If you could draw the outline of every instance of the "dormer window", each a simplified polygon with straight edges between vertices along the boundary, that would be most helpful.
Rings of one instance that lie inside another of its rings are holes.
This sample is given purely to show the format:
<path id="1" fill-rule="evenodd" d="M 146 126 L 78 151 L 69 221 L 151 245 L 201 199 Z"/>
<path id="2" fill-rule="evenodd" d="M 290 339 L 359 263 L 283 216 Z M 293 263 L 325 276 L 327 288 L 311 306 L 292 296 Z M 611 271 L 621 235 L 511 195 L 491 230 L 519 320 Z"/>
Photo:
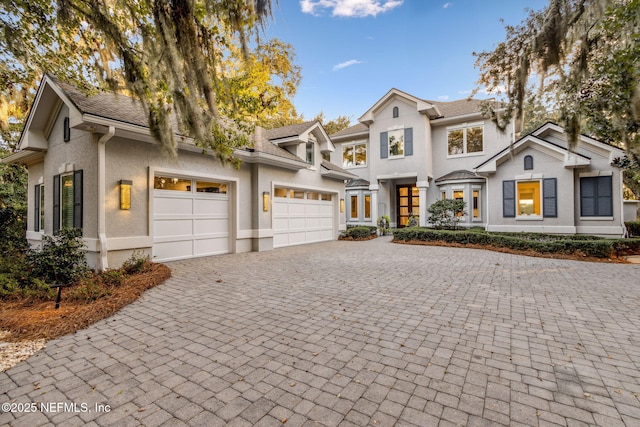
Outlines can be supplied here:
<path id="1" fill-rule="evenodd" d="M 393 106 L 392 114 L 393 118 L 398 118 L 399 116 L 399 109 L 396 105 L 394 108 Z"/>
<path id="2" fill-rule="evenodd" d="M 306 143 L 306 163 L 310 165 L 314 165 L 314 143 L 310 141 Z"/>

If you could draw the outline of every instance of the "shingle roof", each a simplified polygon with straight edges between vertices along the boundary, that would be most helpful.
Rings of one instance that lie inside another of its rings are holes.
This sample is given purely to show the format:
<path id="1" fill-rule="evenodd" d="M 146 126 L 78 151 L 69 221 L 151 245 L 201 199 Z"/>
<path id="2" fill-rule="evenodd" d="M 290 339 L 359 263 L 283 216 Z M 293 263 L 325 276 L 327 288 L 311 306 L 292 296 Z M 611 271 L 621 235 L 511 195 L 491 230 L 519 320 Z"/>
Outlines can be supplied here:
<path id="1" fill-rule="evenodd" d="M 331 135 L 332 138 L 337 137 L 345 136 L 353 134 L 363 133 L 368 132 L 369 128 L 368 126 L 362 123 L 357 124 L 349 127 L 342 130 Z"/>
<path id="2" fill-rule="evenodd" d="M 277 146 L 266 139 L 254 141 L 253 146 L 245 148 L 246 151 L 251 151 L 263 153 L 280 157 L 301 162 L 304 162 L 304 160 L 297 156 L 291 153 L 285 149 Z"/>
<path id="3" fill-rule="evenodd" d="M 465 180 L 476 179 L 480 178 L 474 173 L 470 171 L 466 170 L 457 170 L 452 172 L 451 172 L 440 177 L 434 180 L 436 183 L 445 181 L 460 180 Z"/>
<path id="4" fill-rule="evenodd" d="M 371 183 L 367 180 L 359 178 L 356 179 L 353 179 L 348 181 L 346 185 L 347 188 L 362 187 L 369 187 Z"/>
<path id="5" fill-rule="evenodd" d="M 307 130 L 318 121 L 310 121 L 301 123 L 268 130 L 265 131 L 266 138 L 270 140 L 274 140 L 279 139 L 296 136 L 301 134 Z"/>
<path id="6" fill-rule="evenodd" d="M 424 100 L 427 102 L 436 105 L 444 118 L 465 115 L 480 112 L 480 106 L 482 102 L 486 102 L 486 100 L 472 99 L 462 99 L 446 102 L 440 101 Z"/>

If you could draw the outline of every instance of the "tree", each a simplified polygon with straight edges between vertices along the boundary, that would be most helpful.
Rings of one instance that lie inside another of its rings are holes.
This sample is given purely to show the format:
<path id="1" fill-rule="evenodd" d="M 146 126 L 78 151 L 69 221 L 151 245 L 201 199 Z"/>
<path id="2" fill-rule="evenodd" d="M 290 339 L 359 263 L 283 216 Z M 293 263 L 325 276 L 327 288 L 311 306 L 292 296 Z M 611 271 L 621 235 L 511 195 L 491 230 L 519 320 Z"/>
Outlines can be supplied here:
<path id="1" fill-rule="evenodd" d="M 198 144 L 212 149 L 222 161 L 231 160 L 235 148 L 246 144 L 251 124 L 244 121 L 243 116 L 227 105 L 229 97 L 219 95 L 229 88 L 220 64 L 237 45 L 245 58 L 249 57 L 249 39 L 271 14 L 271 0 L 136 0 L 98 0 L 90 2 L 79 0 L 0 0 L 0 55 L 5 63 L 17 63 L 10 73 L 0 75 L 2 87 L 16 86 L 43 71 L 55 71 L 56 76 L 89 90 L 98 83 L 113 90 L 125 90 L 139 100 L 147 113 L 151 133 L 169 153 L 176 153 L 175 132 L 182 132 L 193 136 Z M 176 112 L 182 129 L 172 129 L 168 117 Z"/>
<path id="2" fill-rule="evenodd" d="M 628 154 L 637 160 L 640 153 L 640 70 L 637 59 L 640 55 L 640 0 L 550 0 L 549 5 L 541 11 L 530 11 L 528 16 L 519 26 L 506 26 L 506 39 L 492 51 L 476 53 L 476 65 L 480 70 L 479 84 L 507 97 L 503 113 L 488 111 L 499 126 L 504 127 L 514 114 L 519 128 L 523 128 L 525 121 L 526 89 L 534 77 L 538 77 L 537 87 L 540 95 L 550 98 L 561 125 L 565 126 L 571 145 L 575 144 L 581 131 L 590 132 L 594 137 L 624 146 Z"/>
<path id="3" fill-rule="evenodd" d="M 434 202 L 427 210 L 429 216 L 428 221 L 436 228 L 453 229 L 457 229 L 458 224 L 466 213 L 465 210 L 466 202 L 459 199 L 444 199 Z"/>
<path id="4" fill-rule="evenodd" d="M 313 119 L 320 122 L 323 126 L 328 135 L 331 135 L 349 127 L 351 121 L 351 117 L 347 116 L 339 116 L 336 118 L 331 120 L 327 120 L 323 112 L 319 112 Z"/>

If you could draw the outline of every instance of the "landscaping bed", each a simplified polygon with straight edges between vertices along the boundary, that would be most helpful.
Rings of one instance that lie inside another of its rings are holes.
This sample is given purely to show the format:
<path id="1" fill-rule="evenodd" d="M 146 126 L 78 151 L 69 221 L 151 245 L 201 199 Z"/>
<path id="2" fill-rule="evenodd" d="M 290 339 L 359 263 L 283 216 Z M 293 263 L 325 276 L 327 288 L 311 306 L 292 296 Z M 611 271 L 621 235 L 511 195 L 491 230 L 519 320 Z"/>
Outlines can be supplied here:
<path id="1" fill-rule="evenodd" d="M 540 256 L 586 260 L 599 260 L 623 262 L 625 256 L 640 254 L 640 239 L 612 239 L 578 235 L 555 235 L 536 233 L 501 233 L 487 232 L 483 230 L 441 230 L 423 227 L 412 227 L 394 231 L 394 242 L 403 243 L 457 246 L 488 249 L 534 256 Z"/>

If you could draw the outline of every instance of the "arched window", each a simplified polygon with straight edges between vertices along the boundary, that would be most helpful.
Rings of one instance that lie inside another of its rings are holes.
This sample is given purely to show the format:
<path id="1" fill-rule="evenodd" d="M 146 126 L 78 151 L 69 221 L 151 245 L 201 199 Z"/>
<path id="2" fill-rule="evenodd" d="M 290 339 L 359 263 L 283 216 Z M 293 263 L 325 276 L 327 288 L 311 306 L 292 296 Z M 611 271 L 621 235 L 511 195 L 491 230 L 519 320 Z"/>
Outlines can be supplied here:
<path id="1" fill-rule="evenodd" d="M 524 157 L 524 170 L 532 170 L 533 168 L 533 157 L 530 155 L 528 155 Z"/>
<path id="2" fill-rule="evenodd" d="M 399 117 L 399 109 L 396 105 L 394 108 L 393 106 L 393 118 L 395 118 Z"/>

